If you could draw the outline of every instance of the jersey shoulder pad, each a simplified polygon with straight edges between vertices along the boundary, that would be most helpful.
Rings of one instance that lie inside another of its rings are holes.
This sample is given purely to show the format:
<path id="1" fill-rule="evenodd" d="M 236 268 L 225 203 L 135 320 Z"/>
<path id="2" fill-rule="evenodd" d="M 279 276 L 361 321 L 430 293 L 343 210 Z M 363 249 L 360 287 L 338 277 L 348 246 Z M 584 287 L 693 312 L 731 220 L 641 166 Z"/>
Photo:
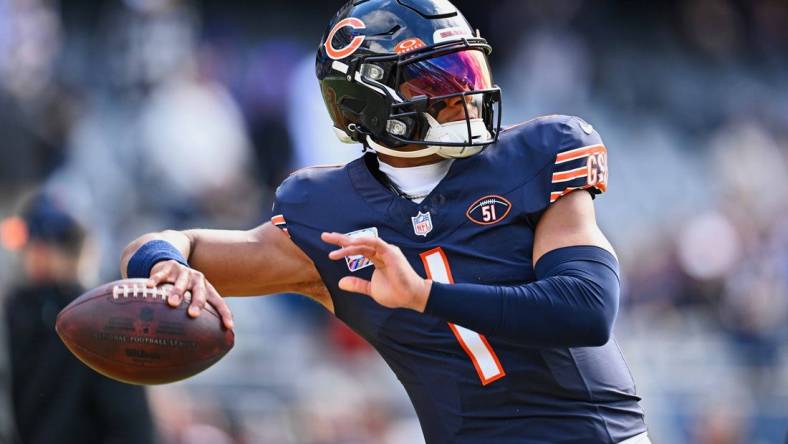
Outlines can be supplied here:
<path id="1" fill-rule="evenodd" d="M 554 202 L 561 197 L 575 190 L 587 189 L 595 195 L 606 191 L 608 175 L 607 164 L 607 150 L 598 132 L 587 122 L 576 116 L 552 115 L 533 119 L 511 130 L 518 132 L 517 136 L 524 139 L 525 144 L 548 155 L 551 163 L 549 202 Z"/>
<path id="2" fill-rule="evenodd" d="M 279 186 L 276 190 L 272 212 L 273 216 L 270 221 L 287 232 L 287 225 L 286 220 L 299 219 L 310 207 L 309 203 L 322 202 L 330 202 L 330 194 L 332 189 L 336 189 L 339 182 L 346 176 L 344 165 L 323 165 L 304 168 L 291 173 Z"/>
<path id="3" fill-rule="evenodd" d="M 302 202 L 309 198 L 312 193 L 321 191 L 328 184 L 336 180 L 337 173 L 343 169 L 344 165 L 340 164 L 334 165 L 321 165 L 308 167 L 297 170 L 290 174 L 279 186 L 276 191 L 276 200 L 294 203 Z"/>

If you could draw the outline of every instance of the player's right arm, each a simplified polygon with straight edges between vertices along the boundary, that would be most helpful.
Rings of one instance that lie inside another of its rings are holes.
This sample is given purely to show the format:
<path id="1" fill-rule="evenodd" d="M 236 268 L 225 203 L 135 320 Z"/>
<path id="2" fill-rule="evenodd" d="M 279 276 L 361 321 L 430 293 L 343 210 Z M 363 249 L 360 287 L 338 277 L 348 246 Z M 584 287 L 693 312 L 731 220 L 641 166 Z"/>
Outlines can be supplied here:
<path id="1" fill-rule="evenodd" d="M 172 260 L 158 262 L 150 270 L 151 285 L 173 283 L 174 288 L 168 301 L 173 306 L 179 305 L 186 290 L 193 294 L 188 314 L 196 317 L 206 302 L 214 306 L 228 326 L 232 317 L 221 296 L 243 296 L 273 294 L 287 292 L 307 295 L 323 305 L 329 310 L 333 310 L 332 302 L 318 272 L 310 259 L 284 232 L 269 222 L 247 231 L 199 229 L 180 231 L 171 230 L 143 235 L 129 244 L 124 251 L 121 260 L 121 272 L 126 278 L 129 260 L 142 245 L 153 240 L 164 240 L 174 245 L 188 261 L 190 268 Z"/>

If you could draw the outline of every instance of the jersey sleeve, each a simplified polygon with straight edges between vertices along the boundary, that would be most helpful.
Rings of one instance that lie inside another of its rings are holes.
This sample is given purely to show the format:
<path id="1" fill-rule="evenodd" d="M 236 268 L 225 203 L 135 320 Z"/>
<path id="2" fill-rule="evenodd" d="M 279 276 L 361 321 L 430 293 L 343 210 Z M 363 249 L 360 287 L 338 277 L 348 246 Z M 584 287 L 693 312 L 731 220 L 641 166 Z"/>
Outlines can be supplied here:
<path id="1" fill-rule="evenodd" d="M 271 217 L 271 223 L 278 228 L 279 228 L 285 233 L 289 235 L 286 220 L 283 213 L 275 214 Z M 274 206 L 274 213 L 278 212 L 276 206 Z"/>
<path id="2" fill-rule="evenodd" d="M 564 121 L 561 127 L 561 135 L 555 148 L 556 152 L 552 168 L 550 195 L 549 199 L 551 204 L 561 197 L 573 191 L 583 189 L 588 190 L 594 195 L 607 191 L 608 175 L 607 150 L 600 136 L 592 126 L 578 117 L 571 117 Z"/>
<path id="3" fill-rule="evenodd" d="M 332 207 L 316 204 L 331 201 L 332 191 L 343 187 L 338 182 L 337 178 L 342 177 L 341 166 L 331 165 L 305 168 L 293 173 L 280 184 L 276 191 L 272 211 L 271 223 L 283 231 L 298 245 L 304 249 L 305 238 L 326 229 L 324 223 L 336 217 L 331 211 Z"/>
<path id="4" fill-rule="evenodd" d="M 300 214 L 304 209 L 305 204 L 309 197 L 309 190 L 306 181 L 303 180 L 295 173 L 284 180 L 276 190 L 272 211 L 271 223 L 292 238 L 288 223 L 290 221 L 298 223 Z"/>

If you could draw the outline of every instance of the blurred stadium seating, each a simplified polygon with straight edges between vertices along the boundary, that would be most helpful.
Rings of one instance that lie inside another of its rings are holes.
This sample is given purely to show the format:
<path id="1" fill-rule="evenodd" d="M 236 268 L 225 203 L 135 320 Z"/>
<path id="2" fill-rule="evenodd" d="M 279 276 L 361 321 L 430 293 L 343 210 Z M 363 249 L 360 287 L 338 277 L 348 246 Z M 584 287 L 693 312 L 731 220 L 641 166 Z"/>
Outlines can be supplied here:
<path id="1" fill-rule="evenodd" d="M 654 443 L 751 444 L 784 442 L 788 425 L 788 20 L 788 3 L 780 0 L 698 0 L 650 2 L 572 0 L 468 2 L 455 2 L 494 46 L 493 72 L 504 93 L 504 123 L 511 124 L 545 113 L 577 114 L 591 122 L 605 138 L 610 154 L 610 192 L 597 200 L 598 219 L 623 260 L 625 294 L 615 331 L 636 378 Z M 339 1 L 272 2 L 147 0 L 106 1 L 0 0 L 0 216 L 3 247 L 0 251 L 0 295 L 13 281 L 20 236 L 11 219 L 20 196 L 41 186 L 62 197 L 94 235 L 83 278 L 87 286 L 118 277 L 117 260 L 124 245 L 140 233 L 170 227 L 248 228 L 268 219 L 274 187 L 291 171 L 304 165 L 353 158 L 360 150 L 335 142 L 313 73 L 314 48 Z M 377 355 L 313 304 L 295 296 L 231 300 L 237 319 L 236 348 L 217 366 L 187 382 L 149 389 L 162 443 L 364 443 L 409 444 L 423 441 L 403 389 Z"/>

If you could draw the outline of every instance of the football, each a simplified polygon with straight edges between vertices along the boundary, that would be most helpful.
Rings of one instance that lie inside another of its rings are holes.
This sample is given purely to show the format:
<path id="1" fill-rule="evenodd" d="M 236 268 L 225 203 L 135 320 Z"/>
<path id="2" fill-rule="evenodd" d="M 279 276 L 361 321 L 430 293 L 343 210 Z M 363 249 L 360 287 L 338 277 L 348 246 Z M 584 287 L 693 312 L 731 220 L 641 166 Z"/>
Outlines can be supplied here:
<path id="1" fill-rule="evenodd" d="M 172 286 L 167 284 L 155 288 L 146 286 L 146 279 L 125 279 L 103 285 L 85 293 L 66 306 L 57 316 L 56 331 L 69 350 L 88 366 L 109 378 L 132 384 L 164 384 L 187 378 L 201 372 L 221 359 L 234 346 L 234 331 L 223 327 L 220 317 L 212 307 L 206 305 L 198 318 L 191 318 L 187 313 L 190 296 L 189 292 L 179 307 L 171 307 L 166 301 Z"/>

